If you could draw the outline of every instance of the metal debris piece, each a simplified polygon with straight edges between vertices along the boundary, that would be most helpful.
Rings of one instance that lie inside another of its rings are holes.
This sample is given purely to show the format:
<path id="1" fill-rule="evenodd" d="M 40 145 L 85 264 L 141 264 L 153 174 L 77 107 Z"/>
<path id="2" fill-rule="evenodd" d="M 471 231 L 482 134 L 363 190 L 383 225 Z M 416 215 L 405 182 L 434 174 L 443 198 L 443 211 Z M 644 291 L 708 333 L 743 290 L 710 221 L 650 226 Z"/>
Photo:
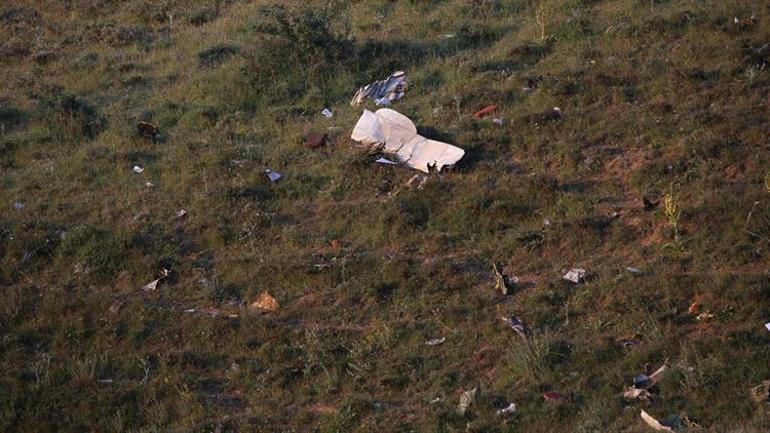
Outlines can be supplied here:
<path id="1" fill-rule="evenodd" d="M 502 320 L 522 337 L 526 337 L 529 331 L 523 323 L 513 314 L 508 317 L 502 317 L 501 320 Z"/>
<path id="2" fill-rule="evenodd" d="M 657 431 L 670 432 L 674 432 L 671 428 L 662 424 L 643 410 L 641 410 L 641 418 L 651 427 Z"/>
<path id="3" fill-rule="evenodd" d="M 474 117 L 480 119 L 484 117 L 497 110 L 498 109 L 498 105 L 489 105 L 474 113 Z"/>
<path id="4" fill-rule="evenodd" d="M 415 124 L 407 117 L 391 109 L 381 109 L 374 112 L 365 110 L 355 126 L 351 136 L 353 140 L 369 146 L 374 150 L 394 155 L 399 162 L 409 167 L 428 173 L 441 171 L 443 167 L 454 165 L 462 158 L 465 152 L 458 147 L 438 141 L 429 139 L 418 134 Z"/>
<path id="5" fill-rule="evenodd" d="M 250 307 L 253 309 L 263 311 L 274 311 L 279 310 L 280 306 L 277 300 L 271 295 L 266 291 L 264 291 L 259 295 L 255 301 L 250 304 Z"/>
<path id="6" fill-rule="evenodd" d="M 510 403 L 507 407 L 499 410 L 497 412 L 498 415 L 507 415 L 516 413 L 517 409 L 516 404 L 514 403 Z"/>
<path id="7" fill-rule="evenodd" d="M 146 182 L 145 186 L 149 188 L 155 187 L 154 186 L 154 184 L 150 182 Z"/>
<path id="8" fill-rule="evenodd" d="M 469 407 L 475 399 L 477 392 L 477 388 L 474 387 L 470 390 L 465 391 L 461 394 L 459 403 L 458 408 L 458 412 L 460 415 L 464 415 Z"/>
<path id="9" fill-rule="evenodd" d="M 137 122 L 137 130 L 138 134 L 144 138 L 148 139 L 155 140 L 160 133 L 160 131 L 157 126 L 147 122 Z"/>
<path id="10" fill-rule="evenodd" d="M 629 273 L 637 275 L 641 274 L 643 272 L 639 269 L 634 267 L 626 267 L 626 269 Z"/>
<path id="11" fill-rule="evenodd" d="M 403 97 L 407 87 L 406 76 L 404 71 L 397 71 L 384 80 L 377 81 L 360 88 L 356 93 L 351 101 L 351 106 L 361 105 L 367 99 L 371 99 L 375 101 L 376 105 L 389 105 L 390 103 Z"/>
<path id="12" fill-rule="evenodd" d="M 648 390 L 631 387 L 627 387 L 623 393 L 623 397 L 630 400 L 646 400 L 652 397 Z"/>
<path id="13" fill-rule="evenodd" d="M 26 206 L 22 203 L 17 201 L 17 202 L 14 203 L 14 209 L 18 211 L 23 210 L 25 207 Z"/>
<path id="14" fill-rule="evenodd" d="M 135 165 L 132 170 L 134 171 L 132 172 L 139 174 L 143 173 L 144 170 L 145 169 L 139 166 Z"/>
<path id="15" fill-rule="evenodd" d="M 770 331 L 770 322 L 766 322 L 768 323 L 764 323 L 766 324 L 764 325 L 767 330 Z"/>
<path id="16" fill-rule="evenodd" d="M 333 112 L 328 108 L 324 108 L 321 113 L 321 114 L 327 118 L 329 118 L 333 117 Z"/>
<path id="17" fill-rule="evenodd" d="M 570 281 L 576 284 L 582 282 L 587 274 L 586 270 L 579 268 L 575 268 L 569 270 L 563 277 L 563 279 Z"/>
<path id="18" fill-rule="evenodd" d="M 639 344 L 641 344 L 641 340 L 637 339 L 621 339 L 620 341 L 619 339 L 619 344 L 623 346 L 625 348 L 629 348 Z"/>
<path id="19" fill-rule="evenodd" d="M 511 276 L 505 275 L 500 271 L 495 263 L 493 263 L 493 271 L 495 278 L 495 289 L 500 291 L 504 295 L 506 295 L 514 290 L 516 285 L 520 282 L 519 278 L 515 276 Z"/>
<path id="20" fill-rule="evenodd" d="M 753 400 L 758 403 L 766 402 L 770 402 L 770 380 L 764 380 L 761 384 L 751 388 L 751 395 Z"/>
<path id="21" fill-rule="evenodd" d="M 154 291 L 157 287 L 160 281 L 164 279 L 169 275 L 169 271 L 166 269 L 162 269 L 161 274 L 161 275 L 158 279 L 154 280 L 147 284 L 142 287 L 144 291 Z"/>
<path id="22" fill-rule="evenodd" d="M 504 125 L 504 119 L 502 118 L 494 118 L 492 119 L 493 123 L 494 123 L 500 126 Z"/>
<path id="23" fill-rule="evenodd" d="M 446 341 L 446 337 L 443 337 L 439 338 L 434 338 L 427 341 L 426 342 L 425 344 L 428 346 L 436 346 L 442 344 Z"/>
<path id="24" fill-rule="evenodd" d="M 377 163 L 388 165 L 397 165 L 397 163 L 395 162 L 382 157 L 374 161 Z"/>
<path id="25" fill-rule="evenodd" d="M 188 212 L 184 209 L 179 209 L 175 214 L 177 218 L 183 218 L 186 216 Z"/>
<path id="26" fill-rule="evenodd" d="M 283 175 L 277 172 L 273 171 L 269 169 L 266 169 L 265 172 L 267 176 L 271 182 L 275 182 L 282 178 L 284 176 Z"/>

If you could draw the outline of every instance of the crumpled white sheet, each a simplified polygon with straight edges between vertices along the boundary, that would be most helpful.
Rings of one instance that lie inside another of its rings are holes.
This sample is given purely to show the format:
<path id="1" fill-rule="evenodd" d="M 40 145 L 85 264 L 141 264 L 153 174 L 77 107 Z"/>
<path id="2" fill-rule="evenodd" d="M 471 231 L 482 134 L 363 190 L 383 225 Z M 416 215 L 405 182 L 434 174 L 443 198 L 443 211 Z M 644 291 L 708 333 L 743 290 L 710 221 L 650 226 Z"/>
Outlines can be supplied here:
<path id="1" fill-rule="evenodd" d="M 384 108 L 373 112 L 365 110 L 356 125 L 351 136 L 353 140 L 372 146 L 380 146 L 383 152 L 394 155 L 399 162 L 409 167 L 428 173 L 432 170 L 439 172 L 444 166 L 451 166 L 458 162 L 464 155 L 464 149 L 442 142 L 429 139 L 418 134 L 414 123 L 405 116 L 391 109 Z"/>

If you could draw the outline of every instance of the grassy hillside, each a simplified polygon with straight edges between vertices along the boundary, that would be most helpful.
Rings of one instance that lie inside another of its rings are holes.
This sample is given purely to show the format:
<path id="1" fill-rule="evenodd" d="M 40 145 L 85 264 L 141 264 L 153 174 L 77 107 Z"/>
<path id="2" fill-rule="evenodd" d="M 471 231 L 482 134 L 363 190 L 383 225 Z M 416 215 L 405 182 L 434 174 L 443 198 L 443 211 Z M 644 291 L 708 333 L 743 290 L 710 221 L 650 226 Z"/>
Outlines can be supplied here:
<path id="1" fill-rule="evenodd" d="M 770 402 L 753 400 L 751 390 L 770 377 L 770 256 L 770 4 L 747 0 L 472 0 L 352 1 L 128 0 L 70 1 L 16 0 L 0 6 L 0 418 L 0 432 L 652 432 L 639 416 L 641 408 L 660 419 L 674 414 L 690 420 L 680 431 L 770 432 Z M 423 135 L 460 146 L 467 153 L 455 170 L 408 182 L 418 171 L 381 164 L 348 137 L 363 108 L 348 105 L 356 88 L 398 70 L 406 71 L 410 85 L 405 97 L 391 107 L 413 119 Z M 670 368 L 646 401 L 626 400 L 621 395 L 636 375 L 667 361 Z M 279 311 L 258 314 L 247 306 L 265 290 L 280 302 Z M 493 265 L 521 281 L 505 296 L 497 288 Z M 522 338 L 500 319 L 513 313 L 530 329 Z M 577 285 L 561 279 L 566 269 L 586 268 L 588 279 Z M 327 133 L 326 146 L 312 150 L 302 142 L 307 133 Z M 457 412 L 463 391 L 479 389 L 464 415 Z M 472 113 L 492 103 L 501 107 L 491 116 L 477 120 Z M 141 136 L 139 121 L 158 126 L 158 136 Z M 285 175 L 276 183 L 267 180 L 266 168 Z M 518 405 L 515 415 L 497 414 L 511 403 Z M 561 393 L 558 402 L 542 398 L 548 390 Z M 154 292 L 141 287 L 163 275 Z"/>

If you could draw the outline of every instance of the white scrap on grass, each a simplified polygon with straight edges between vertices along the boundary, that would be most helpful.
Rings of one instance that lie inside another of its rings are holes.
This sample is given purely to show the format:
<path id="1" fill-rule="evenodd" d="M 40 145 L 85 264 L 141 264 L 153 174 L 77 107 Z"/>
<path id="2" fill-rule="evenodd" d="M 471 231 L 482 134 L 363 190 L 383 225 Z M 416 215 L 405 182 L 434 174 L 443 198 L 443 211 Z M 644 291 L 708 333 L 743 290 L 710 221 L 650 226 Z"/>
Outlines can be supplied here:
<path id="1" fill-rule="evenodd" d="M 145 169 L 137 165 L 135 165 L 132 170 L 134 171 L 132 172 L 139 174 L 143 173 L 144 170 Z"/>
<path id="2" fill-rule="evenodd" d="M 504 119 L 500 118 L 494 118 L 492 119 L 493 123 L 494 123 L 501 126 L 504 124 Z"/>
<path id="3" fill-rule="evenodd" d="M 570 281 L 576 284 L 582 282 L 585 277 L 587 273 L 585 269 L 579 268 L 575 268 L 569 270 L 563 277 L 563 279 Z"/>
<path id="4" fill-rule="evenodd" d="M 626 267 L 626 269 L 629 273 L 636 274 L 640 274 L 643 272 L 639 269 L 634 267 Z"/>
<path id="5" fill-rule="evenodd" d="M 186 216 L 187 215 L 187 211 L 185 209 L 181 209 L 175 213 L 176 217 L 178 218 L 182 218 Z"/>
<path id="6" fill-rule="evenodd" d="M 383 157 L 382 157 L 374 161 L 377 163 L 389 165 L 396 165 L 397 163 L 393 161 L 387 159 Z"/>
<path id="7" fill-rule="evenodd" d="M 22 203 L 17 201 L 17 202 L 14 203 L 14 206 L 15 210 L 19 211 L 24 209 L 25 207 L 26 206 Z"/>
<path id="8" fill-rule="evenodd" d="M 436 346 L 441 344 L 445 342 L 446 341 L 446 337 L 442 337 L 440 338 L 434 338 L 427 341 L 426 342 L 425 344 L 428 346 Z"/>
<path id="9" fill-rule="evenodd" d="M 511 403 L 505 408 L 501 409 L 497 411 L 497 414 L 501 415 L 508 414 L 514 414 L 517 410 L 516 404 L 515 403 Z"/>
<path id="10" fill-rule="evenodd" d="M 282 178 L 284 176 L 283 175 L 277 172 L 273 171 L 269 169 L 266 169 L 265 172 L 271 182 L 275 182 Z"/>
<path id="11" fill-rule="evenodd" d="M 768 323 L 764 323 L 766 324 L 764 325 L 767 330 L 770 331 L 770 322 L 766 322 Z"/>
<path id="12" fill-rule="evenodd" d="M 142 287 L 144 291 L 154 291 L 157 287 L 160 281 L 167 277 L 169 275 L 169 271 L 167 269 L 163 269 L 161 277 L 155 280 L 154 280 L 147 284 Z"/>
<path id="13" fill-rule="evenodd" d="M 333 117 L 333 112 L 328 108 L 324 108 L 321 113 L 321 114 L 327 118 L 329 118 Z"/>
<path id="14" fill-rule="evenodd" d="M 674 432 L 671 428 L 662 424 L 643 410 L 641 410 L 641 418 L 651 427 L 657 431 L 670 432 Z"/>

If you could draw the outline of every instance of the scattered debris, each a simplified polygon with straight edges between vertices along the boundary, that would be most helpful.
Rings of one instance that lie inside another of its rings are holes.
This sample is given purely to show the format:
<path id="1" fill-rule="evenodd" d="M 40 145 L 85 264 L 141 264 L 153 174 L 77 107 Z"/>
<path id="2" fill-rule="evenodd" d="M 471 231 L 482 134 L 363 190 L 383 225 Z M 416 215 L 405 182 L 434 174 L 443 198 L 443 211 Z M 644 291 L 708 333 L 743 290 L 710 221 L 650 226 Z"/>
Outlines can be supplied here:
<path id="1" fill-rule="evenodd" d="M 700 321 L 705 320 L 711 319 L 715 317 L 716 316 L 712 313 L 705 312 L 701 313 L 696 316 L 696 320 Z"/>
<path id="2" fill-rule="evenodd" d="M 494 123 L 500 126 L 504 125 L 504 119 L 502 118 L 494 118 L 492 119 L 493 123 Z"/>
<path id="3" fill-rule="evenodd" d="M 469 407 L 475 399 L 477 392 L 477 388 L 473 387 L 471 390 L 465 391 L 461 394 L 459 403 L 458 408 L 458 412 L 460 415 L 464 415 Z"/>
<path id="4" fill-rule="evenodd" d="M 617 342 L 625 348 L 628 348 L 641 344 L 641 340 L 637 339 L 622 339 Z"/>
<path id="5" fill-rule="evenodd" d="M 766 402 L 770 402 L 770 380 L 764 380 L 761 384 L 756 386 L 751 389 L 751 395 L 753 400 L 758 403 Z"/>
<path id="6" fill-rule="evenodd" d="M 137 131 L 140 136 L 146 139 L 156 140 L 160 132 L 159 128 L 151 123 L 145 122 L 137 122 Z"/>
<path id="7" fill-rule="evenodd" d="M 351 101 L 351 106 L 361 105 L 367 99 L 373 99 L 378 106 L 383 105 L 389 105 L 390 103 L 403 97 L 407 87 L 406 76 L 404 71 L 397 71 L 384 80 L 377 81 L 360 88 L 356 93 Z"/>
<path id="8" fill-rule="evenodd" d="M 519 278 L 515 276 L 511 276 L 505 275 L 500 271 L 495 263 L 493 263 L 493 271 L 495 278 L 495 289 L 500 291 L 504 295 L 506 295 L 514 290 L 516 285 L 520 282 Z"/>
<path id="9" fill-rule="evenodd" d="M 662 366 L 657 370 L 649 375 L 642 373 L 635 376 L 633 380 L 633 386 L 627 387 L 623 393 L 623 397 L 634 400 L 635 399 L 648 399 L 652 396 L 648 390 L 658 383 L 662 378 L 668 369 L 668 360 L 666 360 Z"/>
<path id="10" fill-rule="evenodd" d="M 498 109 L 498 105 L 489 105 L 474 113 L 474 117 L 480 119 L 484 117 L 497 110 Z"/>
<path id="11" fill-rule="evenodd" d="M 316 149 L 320 147 L 324 146 L 327 140 L 327 135 L 324 133 L 308 133 L 303 139 L 305 146 L 312 149 Z"/>
<path id="12" fill-rule="evenodd" d="M 580 283 L 580 282 L 584 281 L 587 271 L 581 268 L 575 268 L 569 270 L 563 277 L 563 279 L 570 281 L 576 284 Z"/>
<path id="13" fill-rule="evenodd" d="M 185 209 L 181 209 L 175 213 L 176 217 L 179 218 L 184 218 L 187 214 L 188 213 Z"/>
<path id="14" fill-rule="evenodd" d="M 767 330 L 770 331 L 770 322 L 766 322 L 768 323 L 764 323 L 766 324 L 764 325 Z"/>
<path id="15" fill-rule="evenodd" d="M 499 410 L 497 412 L 498 415 L 508 415 L 516 413 L 517 409 L 516 404 L 514 403 L 510 403 L 507 407 Z"/>
<path id="16" fill-rule="evenodd" d="M 662 424 L 643 410 L 641 410 L 641 418 L 651 427 L 657 431 L 674 432 L 671 428 Z"/>
<path id="17" fill-rule="evenodd" d="M 144 169 L 144 168 L 135 165 L 133 168 L 133 172 L 139 174 L 143 173 Z"/>
<path id="18" fill-rule="evenodd" d="M 629 273 L 633 274 L 638 275 L 642 274 L 642 271 L 640 269 L 633 267 L 626 267 L 626 269 Z"/>
<path id="19" fill-rule="evenodd" d="M 96 382 L 103 384 L 111 384 L 113 383 L 113 379 L 100 379 Z"/>
<path id="20" fill-rule="evenodd" d="M 397 165 L 397 163 L 382 157 L 374 161 L 377 163 L 388 165 Z"/>
<path id="21" fill-rule="evenodd" d="M 23 210 L 25 207 L 26 206 L 22 203 L 17 201 L 17 202 L 14 203 L 14 209 L 18 211 Z"/>
<path id="22" fill-rule="evenodd" d="M 440 37 L 440 38 L 445 39 L 451 39 L 456 37 L 457 35 L 454 33 L 448 33 L 446 34 L 442 34 Z"/>
<path id="23" fill-rule="evenodd" d="M 146 182 L 145 186 L 149 188 L 155 187 L 154 186 L 154 184 L 150 182 Z"/>
<path id="24" fill-rule="evenodd" d="M 343 242 L 338 239 L 334 239 L 330 241 L 330 246 L 335 249 L 341 249 L 343 246 Z"/>
<path id="25" fill-rule="evenodd" d="M 321 114 L 327 118 L 329 118 L 333 117 L 333 112 L 328 108 L 324 108 L 321 113 Z"/>
<path id="26" fill-rule="evenodd" d="M 542 394 L 545 401 L 559 401 L 563 398 L 561 394 L 557 391 L 549 391 Z"/>
<path id="27" fill-rule="evenodd" d="M 443 337 L 439 338 L 434 338 L 427 341 L 426 342 L 425 344 L 428 346 L 436 346 L 442 344 L 446 341 L 446 337 Z"/>
<path id="28" fill-rule="evenodd" d="M 623 392 L 623 397 L 630 400 L 646 400 L 652 397 L 648 390 L 630 387 Z"/>
<path id="29" fill-rule="evenodd" d="M 697 314 L 700 309 L 700 304 L 697 299 L 692 301 L 692 302 L 688 308 L 688 313 L 693 314 L 693 315 Z"/>
<path id="30" fill-rule="evenodd" d="M 513 314 L 508 317 L 502 317 L 501 320 L 502 320 L 522 337 L 526 337 L 529 331 L 523 323 Z"/>
<path id="31" fill-rule="evenodd" d="M 164 279 L 169 275 L 169 271 L 168 270 L 164 268 L 161 272 L 161 276 L 158 278 L 143 286 L 143 290 L 148 291 L 154 291 L 157 287 L 160 281 Z"/>
<path id="32" fill-rule="evenodd" d="M 430 404 L 435 404 L 441 401 L 442 400 L 441 397 L 437 397 L 427 402 Z"/>
<path id="33" fill-rule="evenodd" d="M 282 178 L 284 176 L 283 175 L 277 172 L 273 171 L 269 169 L 266 169 L 265 172 L 267 176 L 271 182 L 275 182 Z"/>
<path id="34" fill-rule="evenodd" d="M 458 147 L 445 143 L 425 138 L 418 134 L 414 123 L 405 116 L 391 109 L 381 109 L 374 112 L 365 109 L 356 125 L 351 136 L 353 140 L 372 146 L 379 150 L 396 156 L 398 161 L 409 167 L 428 173 L 434 170 L 439 173 L 443 167 L 453 165 L 463 157 L 464 151 Z"/>
<path id="35" fill-rule="evenodd" d="M 266 311 L 270 311 L 270 312 L 278 310 L 280 306 L 277 300 L 271 295 L 267 291 L 263 291 L 258 297 L 255 301 L 250 304 L 250 308 L 257 310 Z"/>

